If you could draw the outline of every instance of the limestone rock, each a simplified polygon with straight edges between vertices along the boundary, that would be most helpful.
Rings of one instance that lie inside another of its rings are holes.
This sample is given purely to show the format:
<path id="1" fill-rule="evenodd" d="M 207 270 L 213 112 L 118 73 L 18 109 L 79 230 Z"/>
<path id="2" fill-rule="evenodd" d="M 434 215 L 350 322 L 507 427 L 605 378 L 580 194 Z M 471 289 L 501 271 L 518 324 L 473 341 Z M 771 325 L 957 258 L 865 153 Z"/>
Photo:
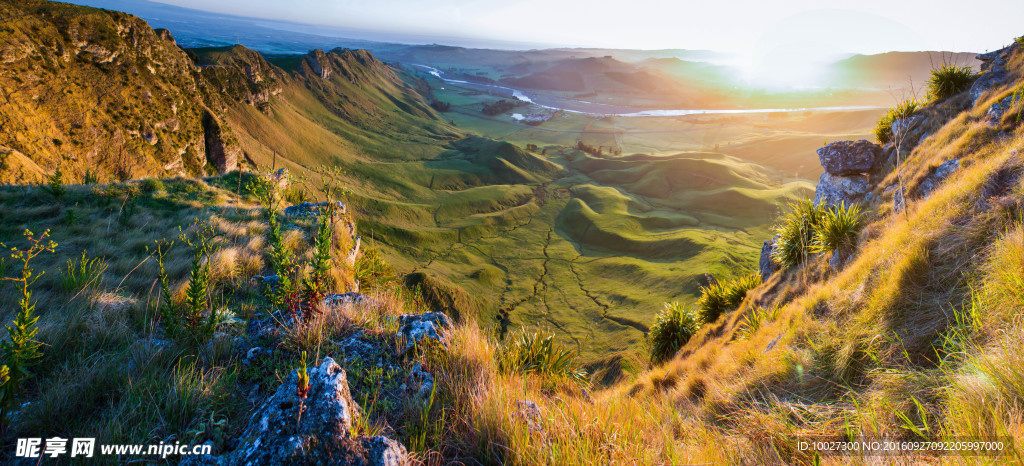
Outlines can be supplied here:
<path id="1" fill-rule="evenodd" d="M 849 205 L 863 200 L 866 194 L 872 190 L 866 176 L 862 175 L 844 176 L 835 176 L 825 171 L 821 176 L 815 192 L 814 206 L 823 205 L 827 207 L 837 206 L 842 203 Z"/>
<path id="2" fill-rule="evenodd" d="M 960 158 L 955 158 L 946 161 L 936 168 L 933 173 L 928 176 L 922 181 L 918 187 L 918 192 L 922 198 L 930 195 L 934 190 L 940 186 L 942 182 L 955 172 L 960 166 Z"/>
<path id="3" fill-rule="evenodd" d="M 330 78 L 332 74 L 332 68 L 328 58 L 323 50 L 318 49 L 309 52 L 304 58 L 306 63 L 314 75 L 326 80 Z"/>
<path id="4" fill-rule="evenodd" d="M 221 174 L 225 173 L 236 168 L 239 155 L 238 149 L 234 147 L 228 147 L 225 140 L 224 130 L 216 117 L 211 112 L 207 111 L 203 115 L 201 123 L 203 127 L 207 161 Z"/>
<path id="5" fill-rule="evenodd" d="M 761 251 L 759 263 L 759 271 L 762 282 L 766 280 L 780 268 L 771 257 L 774 250 L 775 242 L 779 238 L 777 236 L 771 240 L 764 241 Z"/>
<path id="6" fill-rule="evenodd" d="M 973 84 L 970 90 L 970 98 L 976 106 L 980 99 L 985 92 L 1006 82 L 1009 76 L 1006 66 L 1006 61 L 1015 45 L 1011 45 L 1002 49 L 987 53 L 978 55 L 976 58 L 982 62 L 981 69 L 982 72 Z"/>
<path id="7" fill-rule="evenodd" d="M 238 443 L 240 447 L 225 458 L 225 463 L 232 465 L 265 464 L 324 464 L 405 465 L 411 462 L 406 449 L 396 441 L 382 437 L 353 437 L 352 430 L 360 415 L 360 409 L 350 393 L 345 371 L 332 358 L 325 358 L 320 366 L 309 370 L 310 387 L 305 400 L 297 394 L 297 376 L 294 372 L 282 386 L 255 412 Z"/>
<path id="8" fill-rule="evenodd" d="M 997 126 L 1001 120 L 1006 111 L 1011 107 L 1014 102 L 1014 96 L 1010 95 L 991 105 L 986 115 L 989 119 L 989 124 L 992 126 Z"/>
<path id="9" fill-rule="evenodd" d="M 831 143 L 817 150 L 820 162 L 828 174 L 839 176 L 853 175 L 868 172 L 873 168 L 882 156 L 882 148 L 878 145 L 865 140 L 856 141 L 840 141 Z"/>
<path id="10" fill-rule="evenodd" d="M 357 292 L 349 292 L 345 293 L 331 293 L 324 296 L 324 306 L 333 306 L 345 304 L 360 304 L 366 299 L 365 295 Z"/>
<path id="11" fill-rule="evenodd" d="M 910 149 L 905 144 L 912 141 L 907 141 L 909 133 L 918 127 L 925 119 L 924 115 L 917 114 L 904 118 L 896 119 L 890 126 L 893 141 L 898 141 L 904 150 Z"/>
<path id="12" fill-rule="evenodd" d="M 399 334 L 405 339 L 406 345 L 402 352 L 406 352 L 417 346 L 415 345 L 425 338 L 430 338 L 438 341 L 444 344 L 442 337 L 446 331 L 450 329 L 452 325 L 450 318 L 442 312 L 431 312 L 417 315 L 410 314 L 399 316 Z"/>

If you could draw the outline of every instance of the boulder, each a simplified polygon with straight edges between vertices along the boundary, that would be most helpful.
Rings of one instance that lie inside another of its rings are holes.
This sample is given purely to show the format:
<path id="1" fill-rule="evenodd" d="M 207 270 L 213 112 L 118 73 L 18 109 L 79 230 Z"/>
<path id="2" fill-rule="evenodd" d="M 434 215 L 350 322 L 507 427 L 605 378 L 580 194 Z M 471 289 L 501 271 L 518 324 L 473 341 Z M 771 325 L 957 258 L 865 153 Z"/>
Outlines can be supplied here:
<path id="1" fill-rule="evenodd" d="M 345 304 L 360 304 L 366 299 L 364 294 L 356 292 L 348 292 L 343 294 L 333 293 L 325 295 L 323 302 L 324 306 L 333 306 Z"/>
<path id="2" fill-rule="evenodd" d="M 421 402 L 428 402 L 434 390 L 434 378 L 431 373 L 425 370 L 421 363 L 416 363 L 411 369 L 405 382 L 401 387 L 410 397 Z"/>
<path id="3" fill-rule="evenodd" d="M 825 171 L 821 176 L 815 192 L 814 206 L 823 205 L 827 207 L 831 207 L 843 203 L 849 205 L 863 200 L 866 194 L 871 191 L 871 186 L 868 182 L 867 177 L 863 175 L 845 176 L 835 176 Z"/>
<path id="4" fill-rule="evenodd" d="M 900 143 L 902 149 L 907 150 L 912 148 L 907 147 L 906 144 L 913 141 L 908 141 L 907 138 L 910 132 L 917 128 L 925 119 L 924 115 L 915 114 L 905 118 L 896 119 L 891 125 L 892 140 Z"/>
<path id="5" fill-rule="evenodd" d="M 960 166 L 960 158 L 953 158 L 941 164 L 929 175 L 923 180 L 918 187 L 918 193 L 922 198 L 930 195 L 946 179 L 956 171 Z"/>
<path id="6" fill-rule="evenodd" d="M 775 241 L 779 238 L 777 236 L 771 240 L 764 241 L 761 251 L 759 263 L 759 271 L 762 282 L 766 280 L 780 268 L 773 260 L 772 256 L 774 249 Z"/>
<path id="7" fill-rule="evenodd" d="M 442 338 L 445 332 L 452 328 L 452 323 L 449 317 L 443 313 L 439 312 L 431 312 L 417 315 L 410 314 L 399 316 L 399 335 L 401 335 L 406 343 L 405 348 L 401 351 L 404 353 L 414 348 L 416 344 L 425 338 L 429 338 L 439 341 L 443 346 L 445 344 Z"/>
<path id="8" fill-rule="evenodd" d="M 992 126 L 997 126 L 1001 120 L 1006 111 L 1011 107 L 1014 102 L 1014 96 L 1010 95 L 991 105 L 986 115 L 989 119 L 988 123 Z"/>
<path id="9" fill-rule="evenodd" d="M 979 104 L 980 99 L 984 93 L 990 89 L 1003 84 L 1008 80 L 1009 76 L 1006 66 L 1008 57 L 1016 44 L 1011 44 L 1010 46 L 988 53 L 977 55 L 976 58 L 982 62 L 980 68 L 982 72 L 973 84 L 970 90 L 970 98 L 975 105 Z"/>
<path id="10" fill-rule="evenodd" d="M 844 176 L 865 173 L 871 170 L 882 157 L 882 148 L 878 145 L 865 140 L 857 141 L 840 141 L 831 143 L 817 150 L 819 161 L 829 175 Z"/>
<path id="11" fill-rule="evenodd" d="M 383 437 L 355 437 L 352 433 L 360 415 L 360 409 L 351 396 L 345 371 L 331 358 L 325 358 L 319 366 L 309 370 L 309 389 L 304 399 L 297 392 L 297 375 L 293 372 L 285 383 L 261 405 L 251 418 L 238 443 L 240 447 L 225 457 L 225 463 L 232 465 L 267 464 L 348 464 L 397 466 L 411 464 L 407 451 L 399 442 Z"/>

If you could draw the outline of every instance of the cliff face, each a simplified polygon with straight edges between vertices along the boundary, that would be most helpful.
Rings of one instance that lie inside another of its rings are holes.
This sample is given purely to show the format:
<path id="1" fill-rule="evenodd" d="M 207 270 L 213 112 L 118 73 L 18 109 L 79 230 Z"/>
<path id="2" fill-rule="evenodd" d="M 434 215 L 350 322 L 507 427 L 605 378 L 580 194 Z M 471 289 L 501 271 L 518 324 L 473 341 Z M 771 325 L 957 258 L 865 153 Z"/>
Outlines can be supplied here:
<path id="1" fill-rule="evenodd" d="M 143 21 L 126 14 L 60 4 L 0 3 L 0 15 L 11 18 L 0 31 L 0 112 L 0 145 L 26 155 L 40 170 L 50 172 L 60 163 L 73 178 L 88 170 L 122 178 L 146 175 L 198 174 L 204 170 L 206 149 L 201 118 L 205 111 L 204 86 L 195 66 L 165 30 L 158 34 Z M 6 174 L 3 178 L 32 178 L 38 169 Z"/>

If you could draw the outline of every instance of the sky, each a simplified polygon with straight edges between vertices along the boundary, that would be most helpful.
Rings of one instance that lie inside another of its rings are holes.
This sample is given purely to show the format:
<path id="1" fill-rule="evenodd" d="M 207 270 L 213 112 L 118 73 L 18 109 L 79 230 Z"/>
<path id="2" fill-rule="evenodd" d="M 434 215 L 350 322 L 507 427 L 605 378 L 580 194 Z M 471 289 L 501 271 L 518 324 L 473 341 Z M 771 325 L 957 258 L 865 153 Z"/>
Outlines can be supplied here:
<path id="1" fill-rule="evenodd" d="M 910 51 L 923 50 L 981 51 L 997 49 L 1024 32 L 1024 0 L 874 0 L 616 0 L 289 0 L 156 0 L 163 3 L 209 11 L 305 23 L 398 32 L 568 46 L 650 49 L 680 48 L 703 49 L 757 56 L 769 55 L 772 49 L 787 49 L 790 56 L 818 56 L 829 53 L 877 53 L 894 50 Z"/>

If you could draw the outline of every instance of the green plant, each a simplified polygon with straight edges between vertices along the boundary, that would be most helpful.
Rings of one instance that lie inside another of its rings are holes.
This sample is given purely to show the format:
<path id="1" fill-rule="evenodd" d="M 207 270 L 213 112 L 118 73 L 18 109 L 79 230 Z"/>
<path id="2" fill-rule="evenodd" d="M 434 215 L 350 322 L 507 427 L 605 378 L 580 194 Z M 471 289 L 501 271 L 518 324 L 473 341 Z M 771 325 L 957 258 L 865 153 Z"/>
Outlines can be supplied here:
<path id="1" fill-rule="evenodd" d="M 82 183 L 87 185 L 92 184 L 96 184 L 99 182 L 99 178 L 97 174 L 90 169 L 86 169 L 83 175 Z"/>
<path id="2" fill-rule="evenodd" d="M 793 267 L 803 262 L 806 258 L 813 241 L 814 233 L 824 214 L 824 207 L 815 206 L 811 200 L 806 199 L 789 204 L 789 210 L 774 229 L 777 236 L 772 253 L 772 258 L 774 262 L 784 268 Z"/>
<path id="3" fill-rule="evenodd" d="M 698 300 L 698 312 L 703 323 L 715 322 L 722 313 L 736 309 L 742 302 L 746 295 L 747 291 L 756 287 L 760 284 L 760 277 L 756 274 L 748 274 L 723 283 L 717 282 L 701 287 L 701 295 Z"/>
<path id="4" fill-rule="evenodd" d="M 886 144 L 892 141 L 893 136 L 892 131 L 892 124 L 898 120 L 910 117 L 921 107 L 921 103 L 916 99 L 910 98 L 899 103 L 894 107 L 889 109 L 877 122 L 873 132 L 880 144 Z"/>
<path id="5" fill-rule="evenodd" d="M 970 66 L 961 66 L 951 63 L 944 63 L 931 71 L 931 75 L 927 83 L 927 92 L 929 99 L 936 100 L 944 99 L 955 95 L 969 88 L 972 81 L 976 78 L 977 74 Z"/>
<path id="6" fill-rule="evenodd" d="M 775 320 L 777 316 L 779 308 L 775 307 L 768 308 L 758 307 L 749 313 L 739 333 L 742 339 L 748 339 L 762 327 L 764 323 Z"/>
<path id="7" fill-rule="evenodd" d="M 301 367 L 296 370 L 297 380 L 296 385 L 296 395 L 302 399 L 306 399 L 311 388 L 307 365 L 307 354 L 304 350 L 301 354 Z"/>
<path id="8" fill-rule="evenodd" d="M 142 181 L 142 191 L 148 193 L 153 193 L 167 190 L 166 189 L 166 186 L 161 180 L 157 179 L 149 178 Z"/>
<path id="9" fill-rule="evenodd" d="M 293 278 L 293 274 L 296 268 L 290 250 L 285 245 L 278 216 L 280 211 L 280 200 L 277 192 L 278 184 L 276 180 L 266 175 L 252 177 L 246 184 L 246 190 L 257 198 L 263 207 L 268 223 L 268 253 L 270 264 L 278 279 L 277 285 L 265 288 L 266 298 L 277 308 L 285 307 L 291 314 L 297 314 L 299 301 L 297 283 Z"/>
<path id="10" fill-rule="evenodd" d="M 4 379 L 0 391 L 0 425 L 6 426 L 11 412 L 15 404 L 15 398 L 21 390 L 23 384 L 32 374 L 29 370 L 42 355 L 40 349 L 41 343 L 34 339 L 39 329 L 35 326 L 39 318 L 35 313 L 35 305 L 30 288 L 44 273 L 34 274 L 30 261 L 43 252 L 53 252 L 57 245 L 54 241 L 45 242 L 49 236 L 49 230 L 44 231 L 41 235 L 36 236 L 29 230 L 25 230 L 24 234 L 29 244 L 25 250 L 10 246 L 10 258 L 22 264 L 20 277 L 15 278 L 3 276 L 1 280 L 14 282 L 19 286 L 20 297 L 18 304 L 18 311 L 12 324 L 5 327 L 10 339 L 0 343 L 0 349 L 3 353 L 6 364 L 0 367 L 0 379 Z M 0 242 L 0 248 L 9 249 L 6 244 Z"/>
<path id="11" fill-rule="evenodd" d="M 66 209 L 64 218 L 62 219 L 62 223 L 66 226 L 73 226 L 78 220 L 78 216 L 76 210 L 72 208 Z"/>
<path id="12" fill-rule="evenodd" d="M 108 264 L 100 258 L 96 258 L 88 259 L 84 249 L 78 262 L 68 259 L 64 267 L 60 271 L 60 281 L 61 287 L 64 291 L 69 292 L 78 291 L 91 286 L 96 287 L 102 279 L 102 276 L 108 267 Z"/>
<path id="13" fill-rule="evenodd" d="M 855 246 L 857 237 L 864 224 L 861 208 L 859 204 L 847 205 L 842 203 L 827 210 L 814 228 L 814 235 L 811 248 L 814 253 L 827 253 L 835 251 L 851 251 Z"/>
<path id="14" fill-rule="evenodd" d="M 165 257 L 174 243 L 165 239 L 155 241 L 156 254 L 158 266 L 158 279 L 160 283 L 160 293 L 157 303 L 157 312 L 164 324 L 165 331 L 169 334 L 173 335 L 177 333 L 181 327 L 181 323 L 177 314 L 169 287 L 169 282 L 165 267 Z"/>
<path id="15" fill-rule="evenodd" d="M 701 324 L 698 315 L 691 309 L 685 307 L 678 302 L 666 303 L 664 309 L 656 317 L 648 335 L 648 341 L 652 363 L 658 363 L 666 360 L 673 356 L 700 328 Z"/>
<path id="16" fill-rule="evenodd" d="M 197 341 L 204 341 L 212 335 L 217 325 L 219 313 L 212 311 L 210 299 L 211 292 L 209 259 L 212 252 L 212 240 L 214 236 L 213 228 L 209 224 L 203 223 L 196 225 L 194 236 L 186 234 L 181 235 L 180 240 L 190 247 L 192 258 L 188 284 L 185 290 L 185 300 L 183 306 L 181 320 L 190 337 Z"/>
<path id="17" fill-rule="evenodd" d="M 318 219 L 318 228 L 313 247 L 314 252 L 311 262 L 311 273 L 303 279 L 304 291 L 304 298 L 306 302 L 306 307 L 303 316 L 307 321 L 320 312 L 320 308 L 327 289 L 327 280 L 329 271 L 333 264 L 332 241 L 334 233 L 334 204 L 329 202 L 327 212 L 322 212 Z"/>
<path id="18" fill-rule="evenodd" d="M 498 369 L 503 373 L 537 374 L 564 378 L 582 384 L 587 382 L 587 376 L 586 371 L 577 365 L 578 354 L 574 351 L 559 344 L 554 338 L 554 334 L 543 334 L 538 331 L 529 331 L 522 329 L 507 341 L 498 355 Z"/>
<path id="19" fill-rule="evenodd" d="M 52 174 L 46 176 L 46 183 L 42 187 L 43 190 L 50 194 L 59 201 L 63 199 L 67 192 L 67 189 L 64 183 L 64 176 L 60 165 L 58 165 Z"/>
<path id="20" fill-rule="evenodd" d="M 357 260 L 355 265 L 356 273 L 356 278 L 360 285 L 361 289 L 372 289 L 383 286 L 396 280 L 396 276 L 390 264 L 386 262 L 382 254 L 379 249 L 372 247 L 364 247 L 362 253 Z"/>

